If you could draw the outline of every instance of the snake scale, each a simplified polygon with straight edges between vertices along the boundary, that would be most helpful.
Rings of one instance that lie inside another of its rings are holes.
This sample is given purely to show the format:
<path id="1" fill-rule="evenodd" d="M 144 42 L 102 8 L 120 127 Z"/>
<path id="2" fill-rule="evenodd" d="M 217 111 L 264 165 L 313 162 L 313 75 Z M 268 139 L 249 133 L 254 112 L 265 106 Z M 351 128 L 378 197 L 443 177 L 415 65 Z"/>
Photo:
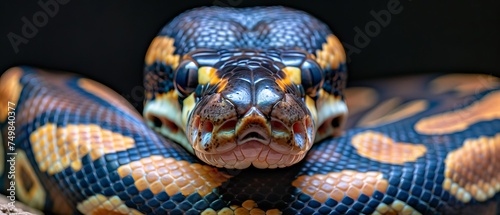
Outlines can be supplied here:
<path id="1" fill-rule="evenodd" d="M 146 55 L 144 75 L 146 94 L 144 118 L 123 98 L 108 88 L 92 80 L 70 73 L 47 71 L 27 66 L 15 67 L 5 72 L 0 80 L 0 116 L 2 143 L 0 164 L 1 188 L 7 196 L 14 187 L 17 199 L 48 213 L 67 214 L 474 214 L 495 214 L 500 188 L 500 84 L 498 78 L 486 75 L 435 75 L 362 82 L 345 90 L 346 72 L 345 56 L 342 46 L 326 25 L 304 12 L 283 7 L 231 8 L 206 7 L 194 9 L 181 14 L 164 27 L 152 43 Z"/>

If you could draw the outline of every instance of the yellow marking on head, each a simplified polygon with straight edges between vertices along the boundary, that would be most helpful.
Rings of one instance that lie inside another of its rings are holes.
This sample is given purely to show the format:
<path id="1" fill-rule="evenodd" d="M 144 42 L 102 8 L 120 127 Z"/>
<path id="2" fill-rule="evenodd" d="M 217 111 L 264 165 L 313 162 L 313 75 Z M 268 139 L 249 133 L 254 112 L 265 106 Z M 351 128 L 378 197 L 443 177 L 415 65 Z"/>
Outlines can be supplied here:
<path id="1" fill-rule="evenodd" d="M 163 62 L 167 65 L 171 66 L 174 70 L 178 66 L 180 58 L 180 55 L 173 54 L 175 50 L 174 39 L 166 36 L 156 36 L 153 40 L 146 54 L 145 63 L 149 65 L 153 64 L 155 61 L 159 61 Z"/>
<path id="2" fill-rule="evenodd" d="M 66 168 L 71 167 L 74 171 L 78 171 L 82 168 L 81 158 L 89 153 L 94 161 L 105 154 L 119 152 L 134 147 L 135 143 L 134 139 L 109 130 L 100 128 L 100 126 L 93 124 L 84 125 L 82 124 L 77 125 L 71 124 L 64 127 L 57 127 L 57 125 L 49 123 L 37 129 L 31 133 L 30 138 L 31 144 L 35 153 L 35 159 L 39 165 L 40 171 L 45 172 L 51 175 L 61 172 Z"/>
<path id="3" fill-rule="evenodd" d="M 287 87 L 287 85 L 290 85 L 286 83 L 285 80 L 277 80 L 276 82 L 282 91 L 285 91 Z"/>
<path id="4" fill-rule="evenodd" d="M 23 202 L 34 208 L 39 209 L 44 209 L 45 203 L 46 198 L 47 198 L 45 189 L 44 188 L 39 180 L 24 151 L 20 149 L 16 150 L 17 155 L 14 159 L 18 162 L 15 162 L 15 179 L 12 181 L 15 181 L 15 195 Z"/>
<path id="5" fill-rule="evenodd" d="M 317 174 L 312 176 L 302 175 L 292 182 L 292 185 L 300 189 L 305 193 L 311 196 L 316 200 L 323 203 L 327 201 L 329 197 L 339 202 L 346 196 L 356 200 L 362 194 L 370 196 L 377 190 L 380 192 L 385 193 L 388 186 L 387 180 L 383 178 L 383 174 L 379 172 L 369 172 L 363 173 L 350 170 L 344 170 L 340 172 L 332 172 L 325 175 L 321 174 Z"/>
<path id="6" fill-rule="evenodd" d="M 218 83 L 220 80 L 221 79 L 216 76 L 217 69 L 216 69 L 212 67 L 204 66 L 205 67 L 200 67 L 198 70 L 198 83 L 203 85 L 208 83 L 212 85 Z"/>
<path id="7" fill-rule="evenodd" d="M 318 130 L 315 140 L 321 140 L 327 137 L 338 135 L 340 135 L 342 131 L 346 121 L 348 112 L 347 106 L 340 96 L 335 96 L 327 92 L 322 89 L 320 89 L 318 94 L 319 96 L 316 102 L 317 112 L 317 128 L 323 127 L 325 130 L 321 132 Z M 321 126 L 328 120 L 335 117 L 340 117 L 341 122 L 339 128 L 332 128 L 334 127 L 329 125 L 325 126 Z"/>
<path id="8" fill-rule="evenodd" d="M 305 101 L 307 107 L 311 113 L 314 122 L 317 123 L 318 118 L 317 114 L 317 110 L 316 103 L 310 96 L 306 96 Z"/>
<path id="9" fill-rule="evenodd" d="M 396 97 L 387 100 L 383 102 L 374 109 L 368 113 L 359 121 L 358 126 L 365 126 L 363 127 L 375 126 L 389 123 L 404 119 L 415 115 L 427 109 L 429 103 L 425 100 L 416 100 L 401 104 L 402 103 L 401 99 Z"/>
<path id="10" fill-rule="evenodd" d="M 0 123 L 5 121 L 8 117 L 9 109 L 7 106 L 10 101 L 12 104 L 11 108 L 16 108 L 17 103 L 23 86 L 19 83 L 20 79 L 23 74 L 22 69 L 18 67 L 14 67 L 7 70 L 0 78 L 0 101 L 2 105 L 2 108 L 0 108 Z"/>
<path id="11" fill-rule="evenodd" d="M 172 158 L 165 158 L 161 156 L 151 156 L 151 157 L 132 162 L 118 168 L 118 172 L 121 178 L 130 175 L 134 178 L 136 187 L 140 192 L 149 188 L 153 194 L 157 194 L 161 192 L 165 192 L 170 196 L 180 193 L 185 196 L 191 195 L 196 192 L 202 196 L 209 194 L 215 188 L 219 186 L 231 177 L 220 172 L 215 168 L 207 165 L 197 164 L 192 164 L 186 161 L 179 161 Z"/>
<path id="12" fill-rule="evenodd" d="M 133 116 L 139 119 L 143 119 L 137 112 L 125 99 L 115 92 L 109 88 L 95 81 L 84 78 L 80 78 L 78 82 L 79 87 L 92 94 L 108 102 L 114 106 L 119 108 L 122 110 L 126 110 Z"/>
<path id="13" fill-rule="evenodd" d="M 187 98 L 183 100 L 182 119 L 183 129 L 186 130 L 189 115 L 194 108 L 196 104 L 194 93 L 190 95 Z"/>
<path id="14" fill-rule="evenodd" d="M 448 191 L 458 199 L 467 204 L 472 198 L 480 202 L 486 201 L 500 191 L 500 162 L 500 132 L 493 137 L 480 137 L 476 139 L 466 139 L 462 147 L 451 152 L 447 156 L 445 162 L 445 179 L 443 182 L 443 188 Z"/>
<path id="15" fill-rule="evenodd" d="M 301 71 L 299 68 L 295 67 L 286 67 L 281 70 L 285 73 L 285 76 L 278 80 L 276 82 L 282 91 L 286 91 L 287 87 L 293 86 L 291 85 L 293 84 L 300 85 L 301 83 Z"/>
<path id="16" fill-rule="evenodd" d="M 384 163 L 397 164 L 403 165 L 406 162 L 415 162 L 419 158 L 424 155 L 427 149 L 424 145 L 420 144 L 404 143 L 396 142 L 391 138 L 384 135 L 380 133 L 372 131 L 366 131 L 357 134 L 353 136 L 351 140 L 352 144 L 356 149 L 359 154 L 364 157 Z"/>
<path id="17" fill-rule="evenodd" d="M 216 211 L 210 208 L 205 209 L 201 214 L 206 215 L 227 215 L 225 214 L 232 215 L 256 215 L 260 214 L 265 215 L 265 214 L 270 215 L 280 215 L 283 213 L 277 209 L 272 209 L 265 211 L 259 208 L 255 201 L 251 200 L 245 200 L 241 205 L 241 206 L 236 205 L 232 205 L 229 207 L 225 207 L 221 209 L 218 211 Z"/>
<path id="18" fill-rule="evenodd" d="M 147 101 L 144 108 L 143 113 L 146 119 L 146 123 L 147 125 L 168 138 L 180 144 L 188 150 L 192 151 L 192 150 L 184 132 L 185 126 L 186 125 L 183 121 L 182 117 L 183 117 L 181 108 L 179 104 L 178 96 L 179 96 L 176 90 L 172 90 L 168 92 L 160 94 L 156 94 L 155 99 Z M 168 126 L 155 127 L 153 120 L 155 117 L 164 121 L 168 121 L 168 123 L 171 123 L 181 129 L 177 129 L 176 131 L 172 131 Z"/>
<path id="19" fill-rule="evenodd" d="M 111 214 L 116 215 L 128 214 L 131 215 L 136 215 L 143 214 L 135 209 L 127 207 L 125 203 L 117 196 L 106 197 L 106 196 L 99 194 L 92 196 L 82 202 L 78 203 L 77 206 L 78 211 L 84 214 L 99 215 Z"/>
<path id="20" fill-rule="evenodd" d="M 334 69 L 334 70 L 338 68 L 341 63 L 345 63 L 346 59 L 346 57 L 345 52 L 341 43 L 336 36 L 330 34 L 327 38 L 327 42 L 322 44 L 322 50 L 317 50 L 316 53 L 316 62 L 324 69 L 329 68 Z"/>
<path id="21" fill-rule="evenodd" d="M 343 114 L 347 117 L 347 107 L 344 101 L 338 95 L 337 97 L 327 92 L 322 89 L 320 89 L 318 93 L 319 96 L 317 102 L 316 100 L 316 105 L 318 108 L 318 123 L 320 124 L 324 122 L 327 118 L 333 115 Z"/>
<path id="22" fill-rule="evenodd" d="M 416 123 L 414 128 L 419 133 L 428 135 L 445 134 L 453 133 L 463 131 L 473 124 L 483 121 L 487 121 L 491 120 L 500 119 L 500 108 L 498 108 L 498 104 L 500 104 L 500 91 L 496 91 L 486 95 L 480 100 L 476 101 L 472 104 L 462 109 L 434 115 L 429 117 L 423 118 Z"/>
<path id="23" fill-rule="evenodd" d="M 282 69 L 285 73 L 287 77 L 285 79 L 287 83 L 288 85 L 290 81 L 292 83 L 299 85 L 301 84 L 301 71 L 299 68 L 295 67 L 286 67 Z"/>
<path id="24" fill-rule="evenodd" d="M 218 86 L 217 93 L 219 93 L 223 91 L 227 85 L 228 84 L 228 80 L 226 79 L 220 79 L 219 85 Z"/>
<path id="25" fill-rule="evenodd" d="M 171 91 L 170 91 L 166 93 L 160 94 L 156 94 L 157 99 L 158 98 L 160 98 L 170 101 L 176 101 L 178 99 L 179 93 L 178 95 L 177 91 L 173 90 Z"/>
<path id="26" fill-rule="evenodd" d="M 449 74 L 437 78 L 430 82 L 430 90 L 435 94 L 439 94 L 451 91 L 455 91 L 462 96 L 480 93 L 487 90 L 495 88 L 500 86 L 500 78 L 495 77 L 490 75 L 482 74 Z"/>

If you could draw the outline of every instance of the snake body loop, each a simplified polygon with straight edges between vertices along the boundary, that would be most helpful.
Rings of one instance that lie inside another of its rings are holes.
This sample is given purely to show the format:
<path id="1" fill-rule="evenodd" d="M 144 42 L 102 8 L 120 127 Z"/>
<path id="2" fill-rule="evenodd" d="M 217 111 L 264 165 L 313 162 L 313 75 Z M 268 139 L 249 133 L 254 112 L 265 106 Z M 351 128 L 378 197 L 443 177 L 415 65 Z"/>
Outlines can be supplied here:
<path id="1" fill-rule="evenodd" d="M 265 7 L 237 9 L 210 7 L 191 10 L 180 15 L 169 23 L 152 42 L 145 59 L 145 77 L 146 99 L 143 117 L 119 95 L 101 84 L 77 75 L 53 72 L 26 66 L 10 68 L 0 78 L 0 124 L 2 145 L 0 153 L 0 190 L 15 189 L 16 199 L 50 214 L 494 214 L 497 208 L 500 186 L 500 79 L 486 75 L 459 74 L 435 75 L 361 82 L 345 89 L 346 72 L 345 57 L 341 44 L 326 25 L 305 12 L 281 7 Z M 14 104 L 11 108 L 4 108 L 4 104 Z M 15 162 L 8 161 L 14 155 Z"/>

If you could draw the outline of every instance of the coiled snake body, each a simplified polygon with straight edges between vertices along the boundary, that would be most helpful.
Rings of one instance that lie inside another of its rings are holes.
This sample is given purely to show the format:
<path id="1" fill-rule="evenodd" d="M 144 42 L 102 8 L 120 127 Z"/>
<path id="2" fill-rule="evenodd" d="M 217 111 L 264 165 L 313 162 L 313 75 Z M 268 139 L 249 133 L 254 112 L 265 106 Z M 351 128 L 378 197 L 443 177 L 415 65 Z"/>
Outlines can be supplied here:
<path id="1" fill-rule="evenodd" d="M 4 191 L 14 186 L 17 198 L 31 206 L 53 213 L 101 214 L 335 214 L 443 214 L 494 213 L 500 187 L 500 90 L 498 80 L 490 76 L 459 75 L 433 76 L 365 83 L 363 87 L 344 90 L 346 74 L 345 57 L 341 44 L 324 24 L 304 12 L 280 7 L 234 9 L 212 7 L 195 9 L 180 15 L 167 25 L 153 41 L 146 55 L 145 77 L 146 97 L 143 119 L 126 101 L 106 87 L 91 80 L 66 73 L 52 73 L 29 67 L 14 67 L 3 74 L 0 85 L 2 107 L 0 114 L 3 144 L 0 168 Z M 8 176 L 12 167 L 7 159 L 15 155 L 15 179 Z M 347 123 L 347 105 L 351 109 Z"/>

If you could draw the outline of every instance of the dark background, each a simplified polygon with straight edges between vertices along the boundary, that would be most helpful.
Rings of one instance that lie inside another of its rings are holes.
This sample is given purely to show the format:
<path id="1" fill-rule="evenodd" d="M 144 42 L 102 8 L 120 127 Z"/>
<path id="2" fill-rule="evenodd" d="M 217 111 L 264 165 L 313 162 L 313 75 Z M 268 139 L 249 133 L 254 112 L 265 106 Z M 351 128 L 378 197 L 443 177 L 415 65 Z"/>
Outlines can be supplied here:
<path id="1" fill-rule="evenodd" d="M 336 1 L 263 1 L 219 0 L 203 1 L 199 0 L 183 1 L 90 1 L 64 0 L 69 2 L 63 5 L 59 3 L 59 8 L 53 17 L 49 17 L 46 24 L 38 28 L 37 34 L 31 38 L 27 38 L 28 44 L 19 44 L 17 54 L 8 38 L 9 32 L 23 37 L 23 16 L 31 21 L 38 12 L 43 10 L 38 4 L 38 0 L 30 1 L 2 0 L 0 4 L 0 69 L 1 73 L 10 67 L 18 65 L 28 65 L 79 73 L 103 83 L 122 94 L 140 109 L 142 101 L 142 75 L 143 59 L 149 44 L 165 23 L 181 12 L 192 7 L 207 5 L 247 6 L 262 5 L 283 5 L 307 11 L 327 23 L 342 42 L 356 47 L 356 26 L 364 31 L 366 24 L 376 20 L 369 12 L 387 10 L 389 1 L 400 2 L 401 12 L 391 16 L 391 21 L 366 43 L 364 48 L 358 47 L 357 53 L 352 53 L 348 64 L 350 80 L 354 80 L 410 74 L 438 72 L 477 72 L 500 75 L 500 2 L 493 0 L 427 1 L 422 0 Z M 56 0 L 41 0 L 47 2 Z"/>

